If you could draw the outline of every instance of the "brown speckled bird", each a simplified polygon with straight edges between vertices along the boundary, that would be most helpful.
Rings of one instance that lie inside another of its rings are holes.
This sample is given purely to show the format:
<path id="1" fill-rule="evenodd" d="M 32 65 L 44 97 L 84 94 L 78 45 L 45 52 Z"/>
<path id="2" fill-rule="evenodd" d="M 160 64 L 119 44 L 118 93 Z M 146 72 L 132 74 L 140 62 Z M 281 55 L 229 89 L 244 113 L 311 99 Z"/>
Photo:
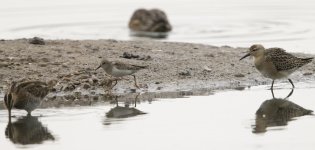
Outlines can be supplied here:
<path id="1" fill-rule="evenodd" d="M 284 49 L 280 48 L 273 48 L 265 49 L 262 45 L 258 44 L 254 44 L 256 45 L 252 45 L 249 49 L 249 53 L 244 56 L 239 60 L 241 60 L 249 56 L 253 56 L 254 58 L 254 62 L 255 66 L 260 73 L 265 77 L 270 78 L 273 80 L 272 82 L 271 89 L 273 89 L 274 79 L 288 78 L 288 79 L 291 84 L 293 88 L 295 87 L 292 81 L 292 80 L 287 77 L 299 68 L 306 64 L 311 62 L 314 58 L 300 58 L 296 57 L 291 54 L 287 53 Z"/>
<path id="2" fill-rule="evenodd" d="M 42 100 L 49 92 L 50 87 L 52 87 L 52 85 L 39 81 L 26 81 L 28 82 L 23 82 L 17 83 L 19 82 L 13 82 L 5 95 L 4 99 L 5 105 L 8 110 L 9 116 L 10 119 L 11 117 L 11 112 L 12 108 L 21 109 L 23 109 L 27 111 L 28 115 L 31 115 L 31 112 L 39 106 Z"/>

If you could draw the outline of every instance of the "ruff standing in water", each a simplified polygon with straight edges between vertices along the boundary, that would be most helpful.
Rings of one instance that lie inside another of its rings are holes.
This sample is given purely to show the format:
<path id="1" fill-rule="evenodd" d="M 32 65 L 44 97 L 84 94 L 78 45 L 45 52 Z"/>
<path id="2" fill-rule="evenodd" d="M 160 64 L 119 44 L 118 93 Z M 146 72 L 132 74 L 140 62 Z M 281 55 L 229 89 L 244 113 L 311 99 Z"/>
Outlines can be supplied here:
<path id="1" fill-rule="evenodd" d="M 102 67 L 106 73 L 114 77 L 121 77 L 129 75 L 132 75 L 134 77 L 135 87 L 139 88 L 136 81 L 136 76 L 133 74 L 142 69 L 144 69 L 148 67 L 146 66 L 140 66 L 128 64 L 120 62 L 109 61 L 105 59 L 104 58 L 101 62 L 101 64 L 96 69 L 96 70 Z M 115 80 L 116 82 L 112 88 L 117 84 L 117 80 Z"/>
<path id="2" fill-rule="evenodd" d="M 264 77 L 270 78 L 273 80 L 272 82 L 271 89 L 273 89 L 273 85 L 275 79 L 287 78 L 292 85 L 293 89 L 295 87 L 292 81 L 288 76 L 299 68 L 306 64 L 311 62 L 313 58 L 299 58 L 292 55 L 288 53 L 284 50 L 280 48 L 273 48 L 265 49 L 262 45 L 256 44 L 252 45 L 249 49 L 249 53 L 244 56 L 239 60 L 241 60 L 249 56 L 253 56 L 254 58 L 254 62 L 255 66 Z"/>
<path id="3" fill-rule="evenodd" d="M 13 81 L 4 98 L 5 105 L 8 110 L 9 116 L 9 120 L 11 117 L 11 112 L 12 108 L 21 109 L 23 109 L 27 111 L 28 115 L 31 115 L 31 112 L 39 106 L 43 98 L 48 94 L 50 89 L 53 85 L 52 81 L 47 84 L 48 83 L 37 81 L 29 81 L 25 82 L 22 82 L 18 83 Z"/>

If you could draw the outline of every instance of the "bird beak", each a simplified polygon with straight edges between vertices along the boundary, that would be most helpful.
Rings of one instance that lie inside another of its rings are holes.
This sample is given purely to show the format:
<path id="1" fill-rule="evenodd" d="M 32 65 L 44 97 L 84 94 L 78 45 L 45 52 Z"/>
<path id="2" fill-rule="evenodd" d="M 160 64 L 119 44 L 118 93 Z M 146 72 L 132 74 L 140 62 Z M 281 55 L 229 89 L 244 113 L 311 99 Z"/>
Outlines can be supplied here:
<path id="1" fill-rule="evenodd" d="M 95 70 L 95 71 L 99 69 L 101 66 L 102 65 L 98 66 Z"/>
<path id="2" fill-rule="evenodd" d="M 249 54 L 251 53 L 248 53 L 239 60 L 241 60 L 251 55 Z"/>

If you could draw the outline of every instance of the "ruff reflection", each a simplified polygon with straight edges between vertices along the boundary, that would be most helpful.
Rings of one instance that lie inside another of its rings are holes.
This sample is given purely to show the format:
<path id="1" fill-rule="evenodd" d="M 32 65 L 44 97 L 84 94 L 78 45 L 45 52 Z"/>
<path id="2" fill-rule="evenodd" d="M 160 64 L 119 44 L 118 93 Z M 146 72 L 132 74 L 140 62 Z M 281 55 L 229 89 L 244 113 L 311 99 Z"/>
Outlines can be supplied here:
<path id="1" fill-rule="evenodd" d="M 139 94 L 137 94 L 133 103 L 134 103 L 133 107 L 131 106 L 129 101 L 125 101 L 124 104 L 124 106 L 119 106 L 118 96 L 116 96 L 115 101 L 116 105 L 115 107 L 110 109 L 106 114 L 106 118 L 104 122 L 104 125 L 109 125 L 113 123 L 114 122 L 120 121 L 123 118 L 135 117 L 134 116 L 146 114 L 146 113 L 141 111 L 137 109 L 136 108 L 137 103 Z"/>
<path id="2" fill-rule="evenodd" d="M 268 127 L 283 126 L 287 125 L 288 121 L 291 121 L 293 117 L 298 117 L 311 114 L 313 112 L 312 110 L 308 110 L 292 102 L 287 100 L 292 94 L 293 94 L 294 90 L 293 88 L 290 93 L 284 98 L 275 98 L 274 94 L 272 89 L 271 91 L 273 98 L 269 100 L 264 101 L 259 108 L 256 113 L 256 116 L 255 125 L 253 129 L 253 133 L 263 133 L 267 131 L 266 128 Z"/>
<path id="3" fill-rule="evenodd" d="M 11 140 L 14 144 L 20 144 L 24 145 L 31 144 L 40 144 L 44 141 L 50 140 L 53 141 L 55 140 L 54 136 L 52 135 L 46 127 L 44 127 L 37 117 L 28 116 L 21 118 L 20 118 L 16 121 L 12 123 L 10 120 L 5 131 L 5 136 Z"/>

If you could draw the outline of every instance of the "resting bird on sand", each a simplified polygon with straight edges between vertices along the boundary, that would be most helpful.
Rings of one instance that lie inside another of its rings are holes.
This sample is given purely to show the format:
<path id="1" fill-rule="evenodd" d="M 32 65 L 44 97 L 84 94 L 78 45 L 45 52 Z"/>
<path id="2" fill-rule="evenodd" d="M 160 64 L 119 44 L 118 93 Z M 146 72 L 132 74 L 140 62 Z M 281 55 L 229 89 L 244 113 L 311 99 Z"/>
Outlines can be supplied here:
<path id="1" fill-rule="evenodd" d="M 96 69 L 96 70 L 102 67 L 106 73 L 114 77 L 123 77 L 128 75 L 132 75 L 134 77 L 135 87 L 139 88 L 136 81 L 136 76 L 133 74 L 142 69 L 144 69 L 148 67 L 146 66 L 141 66 L 128 64 L 120 62 L 109 61 L 105 59 L 103 59 L 100 64 Z M 116 82 L 114 86 L 117 84 L 117 79 Z"/>
<path id="2" fill-rule="evenodd" d="M 12 108 L 21 109 L 23 109 L 27 111 L 28 115 L 31 115 L 31 112 L 39 106 L 44 97 L 48 94 L 53 83 L 49 84 L 39 81 L 26 81 L 28 82 L 23 82 L 17 83 L 19 82 L 13 82 L 4 97 L 4 99 L 5 105 L 8 110 L 9 116 L 10 119 L 11 117 L 11 112 Z"/>
<path id="3" fill-rule="evenodd" d="M 291 54 L 287 53 L 284 49 L 278 48 L 273 48 L 265 49 L 262 45 L 257 44 L 253 45 L 249 48 L 249 53 L 244 56 L 239 60 L 241 60 L 249 56 L 253 56 L 254 58 L 254 63 L 257 70 L 265 77 L 270 78 L 273 80 L 272 82 L 271 89 L 273 89 L 273 85 L 275 79 L 287 78 L 291 84 L 293 88 L 295 87 L 292 81 L 288 76 L 299 68 L 306 64 L 311 62 L 314 58 L 300 58 L 296 57 Z"/>

